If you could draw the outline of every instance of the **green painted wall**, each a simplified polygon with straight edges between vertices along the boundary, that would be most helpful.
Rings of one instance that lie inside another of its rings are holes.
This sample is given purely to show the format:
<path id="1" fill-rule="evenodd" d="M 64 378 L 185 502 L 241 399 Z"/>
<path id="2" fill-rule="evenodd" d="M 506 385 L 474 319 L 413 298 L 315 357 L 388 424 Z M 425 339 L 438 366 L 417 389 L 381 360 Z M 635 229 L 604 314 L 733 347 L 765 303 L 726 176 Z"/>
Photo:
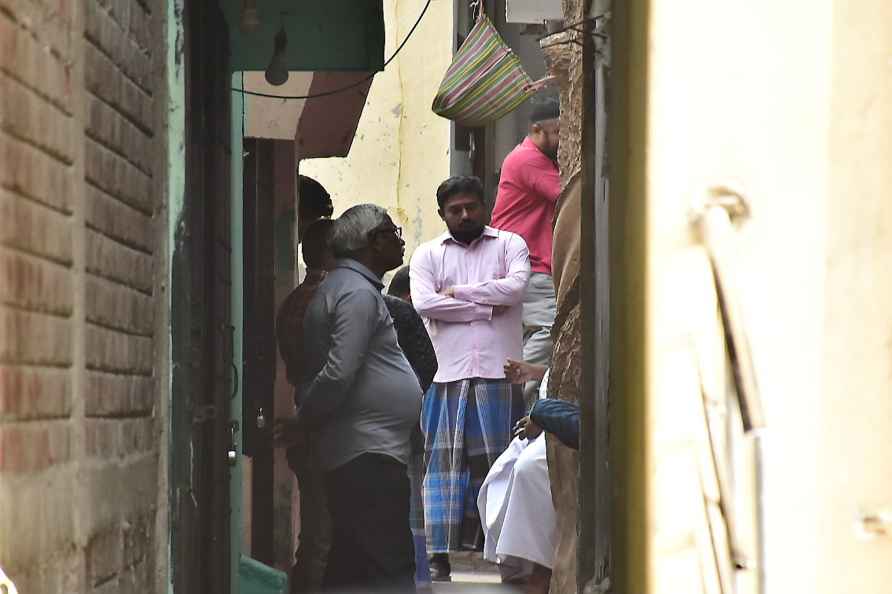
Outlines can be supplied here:
<path id="1" fill-rule="evenodd" d="M 167 224 L 167 294 L 169 323 L 167 342 L 169 366 L 173 367 L 174 296 L 171 290 L 173 284 L 174 260 L 176 253 L 176 231 L 182 221 L 185 187 L 185 76 L 183 42 L 182 0 L 167 0 L 166 17 L 167 54 L 166 59 L 167 89 Z M 173 416 L 174 408 L 172 400 L 174 373 L 168 371 L 166 397 L 162 405 L 162 417 L 168 419 L 166 469 L 169 488 L 175 482 L 171 475 L 175 465 L 174 457 L 177 451 L 176 445 L 178 436 Z M 168 594 L 173 594 L 173 526 L 170 520 L 168 506 L 168 518 L 164 521 L 168 534 L 167 544 L 166 577 Z M 174 494 L 171 490 L 168 505 L 176 504 Z"/>

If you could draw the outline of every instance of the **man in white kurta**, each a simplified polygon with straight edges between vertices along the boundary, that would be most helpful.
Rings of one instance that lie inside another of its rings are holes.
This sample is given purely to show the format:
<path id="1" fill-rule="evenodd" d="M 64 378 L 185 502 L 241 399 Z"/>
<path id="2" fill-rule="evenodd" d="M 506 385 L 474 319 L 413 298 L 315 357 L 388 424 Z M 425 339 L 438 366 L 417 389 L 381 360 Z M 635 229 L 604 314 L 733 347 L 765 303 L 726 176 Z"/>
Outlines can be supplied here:
<path id="1" fill-rule="evenodd" d="M 552 500 L 546 455 L 545 434 L 541 433 L 535 438 L 516 437 L 505 452 L 496 460 L 482 486 L 478 499 L 478 506 L 483 522 L 485 537 L 484 558 L 501 566 L 503 581 L 513 581 L 526 578 L 533 572 L 534 564 L 550 570 L 553 565 L 556 536 L 556 518 Z M 539 397 L 544 399 L 547 389 L 547 373 L 541 384 Z"/>

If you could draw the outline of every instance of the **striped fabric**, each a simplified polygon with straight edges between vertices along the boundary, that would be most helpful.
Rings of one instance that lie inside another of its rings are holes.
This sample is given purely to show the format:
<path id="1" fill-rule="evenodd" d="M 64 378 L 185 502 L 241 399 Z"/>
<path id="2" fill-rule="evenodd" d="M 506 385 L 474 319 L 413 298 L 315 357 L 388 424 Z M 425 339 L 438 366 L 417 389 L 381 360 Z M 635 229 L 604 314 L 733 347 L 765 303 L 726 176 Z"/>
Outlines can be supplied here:
<path id="1" fill-rule="evenodd" d="M 473 378 L 453 382 L 432 384 L 425 396 L 422 408 L 422 425 L 425 435 L 425 455 L 427 466 L 423 484 L 424 518 L 429 554 L 471 549 L 482 545 L 482 532 L 477 506 L 478 493 L 489 469 L 510 443 L 514 425 L 524 413 L 522 387 L 503 380 Z"/>
<path id="2" fill-rule="evenodd" d="M 432 106 L 433 112 L 467 127 L 480 127 L 500 118 L 512 111 L 541 88 L 542 81 L 534 83 L 523 69 L 519 59 L 505 42 L 486 15 L 481 14 L 464 42 L 457 52 L 441 83 Z"/>

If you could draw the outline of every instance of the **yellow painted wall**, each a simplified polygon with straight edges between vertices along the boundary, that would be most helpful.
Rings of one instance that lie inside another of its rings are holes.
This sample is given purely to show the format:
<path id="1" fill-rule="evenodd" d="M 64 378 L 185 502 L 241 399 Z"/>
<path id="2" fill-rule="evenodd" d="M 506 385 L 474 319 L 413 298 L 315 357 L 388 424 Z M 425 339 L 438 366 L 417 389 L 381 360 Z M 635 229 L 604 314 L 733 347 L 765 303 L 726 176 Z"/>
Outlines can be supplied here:
<path id="1" fill-rule="evenodd" d="M 346 158 L 313 159 L 300 162 L 300 172 L 319 180 L 333 196 L 336 216 L 352 205 L 364 202 L 373 202 L 387 207 L 397 224 L 403 227 L 408 257 L 417 245 L 442 232 L 443 226 L 436 212 L 435 188 L 449 175 L 449 122 L 432 113 L 430 106 L 443 74 L 448 67 L 452 57 L 453 11 L 451 0 L 433 0 L 422 22 L 395 61 L 375 77 L 350 153 Z M 404 38 L 423 8 L 424 0 L 385 0 L 384 5 L 387 41 L 385 52 L 388 58 Z"/>

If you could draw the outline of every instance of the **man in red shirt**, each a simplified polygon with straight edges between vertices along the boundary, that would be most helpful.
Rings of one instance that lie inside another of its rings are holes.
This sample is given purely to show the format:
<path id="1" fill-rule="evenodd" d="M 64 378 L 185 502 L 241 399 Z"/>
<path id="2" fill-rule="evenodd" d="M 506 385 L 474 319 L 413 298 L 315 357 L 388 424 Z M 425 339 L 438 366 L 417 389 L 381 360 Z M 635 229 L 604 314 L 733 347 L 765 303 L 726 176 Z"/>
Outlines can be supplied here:
<path id="1" fill-rule="evenodd" d="M 559 138 L 559 103 L 554 96 L 538 100 L 532 111 L 528 135 L 504 160 L 494 209 L 491 220 L 492 227 L 513 232 L 523 237 L 529 249 L 532 272 L 523 302 L 524 362 L 549 366 L 552 352 L 551 330 L 555 315 L 555 292 L 551 274 L 554 211 L 561 189 L 559 170 L 556 163 Z M 530 382 L 525 386 L 524 395 L 529 405 L 535 397 L 538 382 Z"/>

